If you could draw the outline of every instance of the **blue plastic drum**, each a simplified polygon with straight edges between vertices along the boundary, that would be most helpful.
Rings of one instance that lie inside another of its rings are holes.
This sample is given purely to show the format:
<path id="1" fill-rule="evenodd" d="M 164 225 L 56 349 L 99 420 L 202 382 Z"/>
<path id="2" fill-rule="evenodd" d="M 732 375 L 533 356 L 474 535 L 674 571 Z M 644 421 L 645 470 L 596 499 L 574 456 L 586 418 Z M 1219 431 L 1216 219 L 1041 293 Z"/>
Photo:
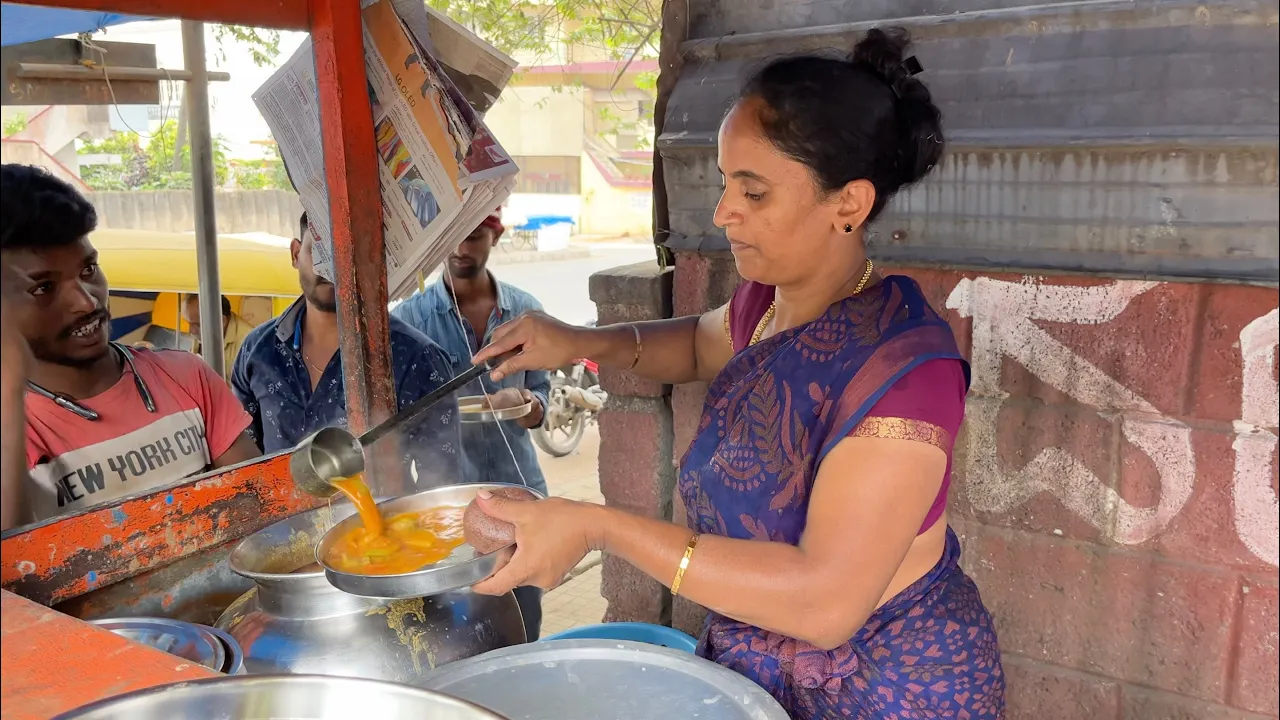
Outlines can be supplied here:
<path id="1" fill-rule="evenodd" d="M 695 652 L 697 642 L 693 637 L 681 631 L 669 627 L 645 623 L 631 622 L 617 622 L 592 625 L 575 628 L 543 638 L 547 641 L 555 640 L 588 639 L 620 640 L 647 643 L 690 653 Z"/>

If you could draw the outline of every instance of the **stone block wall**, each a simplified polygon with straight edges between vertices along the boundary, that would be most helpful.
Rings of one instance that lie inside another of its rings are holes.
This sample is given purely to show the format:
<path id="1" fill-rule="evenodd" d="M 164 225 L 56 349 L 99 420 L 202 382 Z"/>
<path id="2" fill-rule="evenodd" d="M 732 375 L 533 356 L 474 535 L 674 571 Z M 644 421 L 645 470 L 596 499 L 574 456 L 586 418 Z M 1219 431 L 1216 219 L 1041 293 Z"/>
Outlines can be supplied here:
<path id="1" fill-rule="evenodd" d="M 600 440 L 599 481 L 606 504 L 654 518 L 671 520 L 675 470 L 671 461 L 672 421 L 670 386 L 644 380 L 628 372 L 601 368 L 601 385 L 610 398 L 599 418 Z M 653 262 L 644 262 L 594 274 L 590 280 L 590 297 L 596 304 L 599 325 L 670 318 L 672 269 L 660 270 Z M 669 624 L 671 600 L 668 588 L 625 563 L 608 555 L 603 558 L 602 593 L 608 603 L 605 621 L 630 621 Z"/>
<path id="2" fill-rule="evenodd" d="M 94 192 L 86 194 L 97 210 L 100 227 L 118 229 L 138 229 L 151 231 L 180 233 L 195 232 L 194 195 L 190 190 L 160 190 L 151 191 Z M 218 232 L 227 234 L 264 232 L 290 239 L 297 234 L 302 207 L 295 192 L 279 190 L 216 191 L 215 200 Z"/>
<path id="3" fill-rule="evenodd" d="M 1009 676 L 1009 719 L 1059 720 L 1242 719 L 1276 717 L 1280 537 L 1277 502 L 1278 430 L 1277 347 L 1280 331 L 1277 289 L 1265 287 L 897 268 L 920 282 L 934 307 L 946 314 L 974 368 L 965 428 L 958 440 L 949 518 L 964 543 L 964 564 L 995 616 Z M 738 282 L 729 256 L 678 253 L 672 288 L 674 314 L 698 312 L 723 302 Z M 705 388 L 675 388 L 668 412 L 647 421 L 644 433 L 671 427 L 670 459 L 677 463 L 696 428 Z M 661 452 L 667 438 L 602 436 L 601 483 L 640 453 Z M 701 626 L 703 610 L 679 598 L 672 609 L 671 623 L 695 634 Z M 615 581 L 610 606 L 627 607 Z"/>

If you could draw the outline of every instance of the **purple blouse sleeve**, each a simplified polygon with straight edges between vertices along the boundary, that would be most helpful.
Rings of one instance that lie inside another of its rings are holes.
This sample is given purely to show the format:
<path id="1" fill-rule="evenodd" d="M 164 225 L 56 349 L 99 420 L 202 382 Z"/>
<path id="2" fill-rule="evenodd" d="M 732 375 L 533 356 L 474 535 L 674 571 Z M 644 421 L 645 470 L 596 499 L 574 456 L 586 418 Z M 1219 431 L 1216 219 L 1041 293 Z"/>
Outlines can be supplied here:
<path id="1" fill-rule="evenodd" d="M 952 451 L 954 440 L 963 419 L 966 388 L 963 367 L 958 360 L 938 359 L 924 362 L 896 381 L 888 391 L 872 408 L 860 424 L 851 432 L 850 436 L 894 438 L 915 440 L 935 445 L 950 455 Z"/>
<path id="2" fill-rule="evenodd" d="M 895 382 L 851 433 L 849 437 L 877 437 L 910 440 L 934 445 L 947 453 L 947 466 L 940 489 L 918 533 L 922 534 L 936 524 L 946 510 L 952 469 L 952 453 L 955 439 L 963 419 L 967 384 L 962 363 L 952 359 L 937 359 L 924 362 Z"/>

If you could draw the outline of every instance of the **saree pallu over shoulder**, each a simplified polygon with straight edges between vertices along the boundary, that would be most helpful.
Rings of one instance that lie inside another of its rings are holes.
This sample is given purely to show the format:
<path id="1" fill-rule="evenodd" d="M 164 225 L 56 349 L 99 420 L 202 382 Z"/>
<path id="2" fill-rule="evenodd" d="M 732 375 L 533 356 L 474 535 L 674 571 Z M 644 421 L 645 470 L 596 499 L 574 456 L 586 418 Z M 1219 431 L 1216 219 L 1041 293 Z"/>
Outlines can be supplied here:
<path id="1" fill-rule="evenodd" d="M 855 429 L 894 383 L 922 363 L 936 359 L 962 360 L 949 325 L 930 307 L 914 280 L 890 275 L 878 286 L 834 304 L 816 321 L 776 335 L 738 352 L 711 384 L 697 433 L 681 463 L 679 489 L 694 531 L 736 538 L 798 544 L 805 525 L 810 494 L 824 456 Z M 959 568 L 959 543 L 949 529 L 945 553 L 930 572 L 877 611 L 848 644 L 830 651 L 712 614 L 699 653 L 743 674 L 767 688 L 795 718 L 998 718 L 1003 708 L 1003 679 L 994 629 L 974 585 Z"/>

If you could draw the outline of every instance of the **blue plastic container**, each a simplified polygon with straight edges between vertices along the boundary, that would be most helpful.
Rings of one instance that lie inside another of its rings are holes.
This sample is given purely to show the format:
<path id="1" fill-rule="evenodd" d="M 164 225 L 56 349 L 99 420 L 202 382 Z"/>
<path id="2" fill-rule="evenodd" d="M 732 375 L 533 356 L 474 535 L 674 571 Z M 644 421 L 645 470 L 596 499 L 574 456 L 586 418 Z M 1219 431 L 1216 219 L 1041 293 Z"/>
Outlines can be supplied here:
<path id="1" fill-rule="evenodd" d="M 669 627 L 645 623 L 631 622 L 617 622 L 592 625 L 575 628 L 543 638 L 541 640 L 597 639 L 635 641 L 661 646 L 690 653 L 695 653 L 697 641 L 688 634 Z"/>

